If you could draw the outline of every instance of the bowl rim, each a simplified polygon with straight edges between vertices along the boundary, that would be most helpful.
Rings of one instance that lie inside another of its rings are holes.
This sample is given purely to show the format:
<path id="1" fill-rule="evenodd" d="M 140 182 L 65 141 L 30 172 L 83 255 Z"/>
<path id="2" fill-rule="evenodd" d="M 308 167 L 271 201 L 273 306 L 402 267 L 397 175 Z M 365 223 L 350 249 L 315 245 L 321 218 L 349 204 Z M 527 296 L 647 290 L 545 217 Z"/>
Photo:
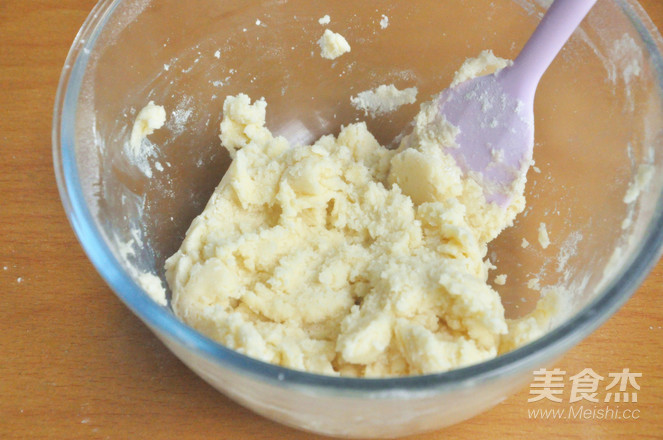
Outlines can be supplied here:
<path id="1" fill-rule="evenodd" d="M 61 200 L 69 221 L 79 242 L 99 274 L 126 306 L 161 338 L 166 337 L 201 356 L 224 367 L 264 381 L 290 387 L 314 387 L 330 394 L 362 394 L 374 397 L 400 391 L 437 392 L 471 386 L 535 365 L 543 365 L 581 341 L 604 322 L 629 299 L 657 262 L 663 250 L 663 189 L 658 195 L 656 209 L 639 245 L 612 281 L 573 317 L 538 339 L 503 355 L 480 363 L 440 373 L 414 376 L 379 378 L 359 378 L 330 376 L 295 370 L 263 362 L 225 347 L 184 324 L 165 308 L 154 302 L 125 271 L 106 243 L 85 201 L 77 167 L 74 139 L 78 97 L 91 50 L 104 27 L 117 7 L 125 0 L 101 0 L 94 7 L 77 34 L 66 59 L 61 75 L 55 100 L 52 131 L 53 159 L 57 184 Z M 637 0 L 614 0 L 631 22 L 651 56 L 651 61 L 663 89 L 663 39 Z"/>

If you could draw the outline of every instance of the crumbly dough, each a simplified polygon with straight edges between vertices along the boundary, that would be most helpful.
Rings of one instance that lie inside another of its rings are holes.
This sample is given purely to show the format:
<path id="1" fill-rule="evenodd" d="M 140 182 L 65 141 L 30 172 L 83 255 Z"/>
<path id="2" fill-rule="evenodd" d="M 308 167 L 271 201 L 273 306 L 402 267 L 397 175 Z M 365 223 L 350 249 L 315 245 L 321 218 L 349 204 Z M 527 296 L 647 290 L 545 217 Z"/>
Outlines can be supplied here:
<path id="1" fill-rule="evenodd" d="M 550 241 L 549 236 L 546 225 L 545 223 L 540 223 L 538 230 L 538 239 L 539 243 L 543 249 L 547 249 L 550 244 Z"/>
<path id="2" fill-rule="evenodd" d="M 500 274 L 502 275 L 497 275 L 494 280 L 495 284 L 498 285 L 505 285 L 507 280 L 507 275 L 505 274 Z"/>
<path id="3" fill-rule="evenodd" d="M 635 202 L 638 198 L 643 189 L 647 187 L 653 176 L 656 168 L 650 164 L 642 164 L 639 165 L 634 178 L 629 187 L 623 199 L 624 203 L 629 204 Z"/>
<path id="4" fill-rule="evenodd" d="M 154 131 L 163 127 L 166 120 L 166 113 L 164 107 L 159 105 L 155 105 L 153 101 L 150 101 L 138 114 L 134 123 L 130 139 L 130 145 L 133 153 L 137 155 L 141 148 L 141 144 L 144 138 L 154 133 Z"/>
<path id="5" fill-rule="evenodd" d="M 328 29 L 326 29 L 323 35 L 318 42 L 321 49 L 321 57 L 332 60 L 346 53 L 351 51 L 351 46 L 343 36 Z"/>
<path id="6" fill-rule="evenodd" d="M 535 277 L 528 280 L 527 286 L 529 289 L 536 290 L 541 290 L 540 281 L 540 279 L 536 277 Z"/>
<path id="7" fill-rule="evenodd" d="M 437 114 L 435 102 L 423 103 L 412 134 L 405 137 L 396 151 L 381 147 L 362 122 L 343 127 L 338 136 L 326 135 L 310 146 L 291 146 L 283 137 L 274 137 L 265 126 L 266 102 L 241 95 L 226 98 L 220 138 L 234 160 L 202 213 L 193 221 L 179 250 L 166 261 L 166 276 L 173 293 L 172 305 L 177 316 L 202 333 L 248 356 L 294 369 L 330 375 L 377 377 L 433 373 L 482 362 L 542 334 L 557 302 L 552 294 L 531 315 L 512 321 L 505 318 L 499 294 L 487 283 L 491 262 L 486 258 L 487 246 L 524 208 L 524 195 L 517 194 L 506 209 L 486 203 L 480 186 L 464 175 L 440 146 L 453 146 L 456 130 Z"/>
<path id="8" fill-rule="evenodd" d="M 150 298 L 158 304 L 162 306 L 167 306 L 166 292 L 163 286 L 161 278 L 154 274 L 145 272 L 141 272 L 136 274 L 137 281 Z"/>
<path id="9" fill-rule="evenodd" d="M 495 72 L 513 64 L 512 61 L 495 56 L 491 50 L 483 50 L 477 57 L 466 60 L 461 69 L 458 70 L 455 74 L 450 87 L 454 87 L 461 83 L 470 79 Z"/>
<path id="10" fill-rule="evenodd" d="M 392 112 L 396 110 L 400 107 L 407 104 L 413 104 L 416 100 L 418 89 L 413 87 L 400 90 L 393 84 L 388 85 L 381 85 L 374 89 L 361 92 L 356 96 L 350 98 L 352 104 L 355 109 L 363 111 L 365 115 L 377 116 Z"/>
<path id="11" fill-rule="evenodd" d="M 388 16 L 384 15 L 382 15 L 381 18 L 380 22 L 379 22 L 381 29 L 386 29 L 389 25 L 389 20 Z"/>

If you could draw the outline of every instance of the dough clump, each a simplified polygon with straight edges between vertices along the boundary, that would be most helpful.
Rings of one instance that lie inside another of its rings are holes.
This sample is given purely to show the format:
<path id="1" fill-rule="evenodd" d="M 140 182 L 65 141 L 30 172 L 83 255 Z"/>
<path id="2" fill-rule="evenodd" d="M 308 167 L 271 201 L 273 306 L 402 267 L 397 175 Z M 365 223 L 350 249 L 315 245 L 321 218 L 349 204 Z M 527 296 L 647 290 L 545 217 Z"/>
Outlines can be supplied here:
<path id="1" fill-rule="evenodd" d="M 155 105 L 153 101 L 150 101 L 144 108 L 140 110 L 133 125 L 130 140 L 130 145 L 133 153 L 137 155 L 141 148 L 142 141 L 148 136 L 154 133 L 154 131 L 163 127 L 166 120 L 166 113 L 164 107 L 159 105 Z"/>
<path id="2" fill-rule="evenodd" d="M 332 60 L 337 58 L 346 53 L 351 51 L 351 46 L 343 36 L 328 29 L 326 29 L 318 42 L 321 49 L 321 57 Z"/>
<path id="3" fill-rule="evenodd" d="M 351 103 L 355 109 L 364 111 L 365 116 L 371 115 L 373 117 L 392 112 L 404 105 L 413 104 L 416 100 L 418 89 L 413 87 L 402 90 L 397 89 L 394 84 L 386 85 L 383 84 L 374 89 L 361 92 L 356 96 L 351 98 Z"/>
<path id="4" fill-rule="evenodd" d="M 480 186 L 466 177 L 441 147 L 452 145 L 457 131 L 438 115 L 433 101 L 422 105 L 412 133 L 404 138 L 397 151 L 381 147 L 364 123 L 349 124 L 336 136 L 326 135 L 310 146 L 291 146 L 286 139 L 274 136 L 265 126 L 266 102 L 242 94 L 226 98 L 220 138 L 234 160 L 202 213 L 193 222 L 180 249 L 166 263 L 166 276 L 173 293 L 172 306 L 178 317 L 202 333 L 239 352 L 269 363 L 320 374 L 366 377 L 382 377 L 433 373 L 482 362 L 540 335 L 556 303 L 551 295 L 544 306 L 520 320 L 506 320 L 499 295 L 487 282 L 490 263 L 486 258 L 487 246 L 525 207 L 524 195 L 518 194 L 506 209 L 486 203 Z"/>

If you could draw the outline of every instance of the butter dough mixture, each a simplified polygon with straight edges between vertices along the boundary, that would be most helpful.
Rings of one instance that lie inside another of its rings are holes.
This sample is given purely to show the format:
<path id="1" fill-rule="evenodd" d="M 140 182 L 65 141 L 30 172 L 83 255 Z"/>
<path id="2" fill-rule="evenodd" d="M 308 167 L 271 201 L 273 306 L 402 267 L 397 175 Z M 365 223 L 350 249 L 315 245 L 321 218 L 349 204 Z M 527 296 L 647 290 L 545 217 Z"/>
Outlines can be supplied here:
<path id="1" fill-rule="evenodd" d="M 154 133 L 154 131 L 163 127 L 166 119 L 166 113 L 163 106 L 155 105 L 153 101 L 150 101 L 138 114 L 133 126 L 130 139 L 130 146 L 134 155 L 138 155 L 140 151 L 142 141 L 148 136 Z"/>
<path id="2" fill-rule="evenodd" d="M 523 193 L 515 195 L 507 209 L 486 203 L 480 186 L 465 176 L 441 147 L 453 145 L 457 130 L 438 115 L 433 101 L 422 105 L 413 130 L 394 151 L 380 146 L 363 122 L 348 125 L 336 136 L 326 135 L 310 146 L 291 146 L 285 138 L 273 136 L 265 126 L 266 102 L 242 94 L 226 98 L 220 139 L 234 160 L 202 213 L 193 222 L 180 249 L 166 263 L 166 277 L 171 288 L 173 310 L 183 321 L 224 345 L 262 361 L 320 374 L 369 377 L 401 376 L 439 372 L 488 360 L 541 335 L 556 307 L 555 295 L 545 295 L 531 314 L 517 320 L 506 320 L 499 294 L 486 282 L 492 265 L 486 258 L 487 246 L 525 207 Z M 485 57 L 481 70 L 504 66 Z M 481 61 L 475 59 L 466 63 L 474 70 Z"/>
<path id="3" fill-rule="evenodd" d="M 323 32 L 323 36 L 318 41 L 321 51 L 321 57 L 332 60 L 337 58 L 346 53 L 351 51 L 351 47 L 347 41 L 343 36 L 328 29 Z"/>
<path id="4" fill-rule="evenodd" d="M 383 84 L 372 90 L 364 91 L 350 98 L 352 104 L 355 109 L 363 111 L 365 116 L 371 115 L 373 117 L 392 112 L 404 105 L 413 104 L 416 100 L 418 89 L 413 87 L 402 90 L 397 89 L 393 84 L 387 85 Z"/>

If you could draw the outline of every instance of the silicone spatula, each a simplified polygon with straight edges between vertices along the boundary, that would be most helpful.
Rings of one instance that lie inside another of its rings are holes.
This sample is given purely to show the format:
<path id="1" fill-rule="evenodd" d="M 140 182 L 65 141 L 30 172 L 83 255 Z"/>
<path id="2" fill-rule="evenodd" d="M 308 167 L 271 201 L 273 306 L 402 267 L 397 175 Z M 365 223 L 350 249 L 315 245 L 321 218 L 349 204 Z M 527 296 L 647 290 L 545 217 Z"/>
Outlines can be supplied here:
<path id="1" fill-rule="evenodd" d="M 439 98 L 439 113 L 460 130 L 456 138 L 457 147 L 445 150 L 452 155 L 463 172 L 474 177 L 482 187 L 487 201 L 506 207 L 512 198 L 516 183 L 523 180 L 531 163 L 534 144 L 534 98 L 539 81 L 556 56 L 593 6 L 597 0 L 555 0 L 550 7 L 537 28 L 512 65 L 492 74 L 465 81 L 442 92 Z"/>

